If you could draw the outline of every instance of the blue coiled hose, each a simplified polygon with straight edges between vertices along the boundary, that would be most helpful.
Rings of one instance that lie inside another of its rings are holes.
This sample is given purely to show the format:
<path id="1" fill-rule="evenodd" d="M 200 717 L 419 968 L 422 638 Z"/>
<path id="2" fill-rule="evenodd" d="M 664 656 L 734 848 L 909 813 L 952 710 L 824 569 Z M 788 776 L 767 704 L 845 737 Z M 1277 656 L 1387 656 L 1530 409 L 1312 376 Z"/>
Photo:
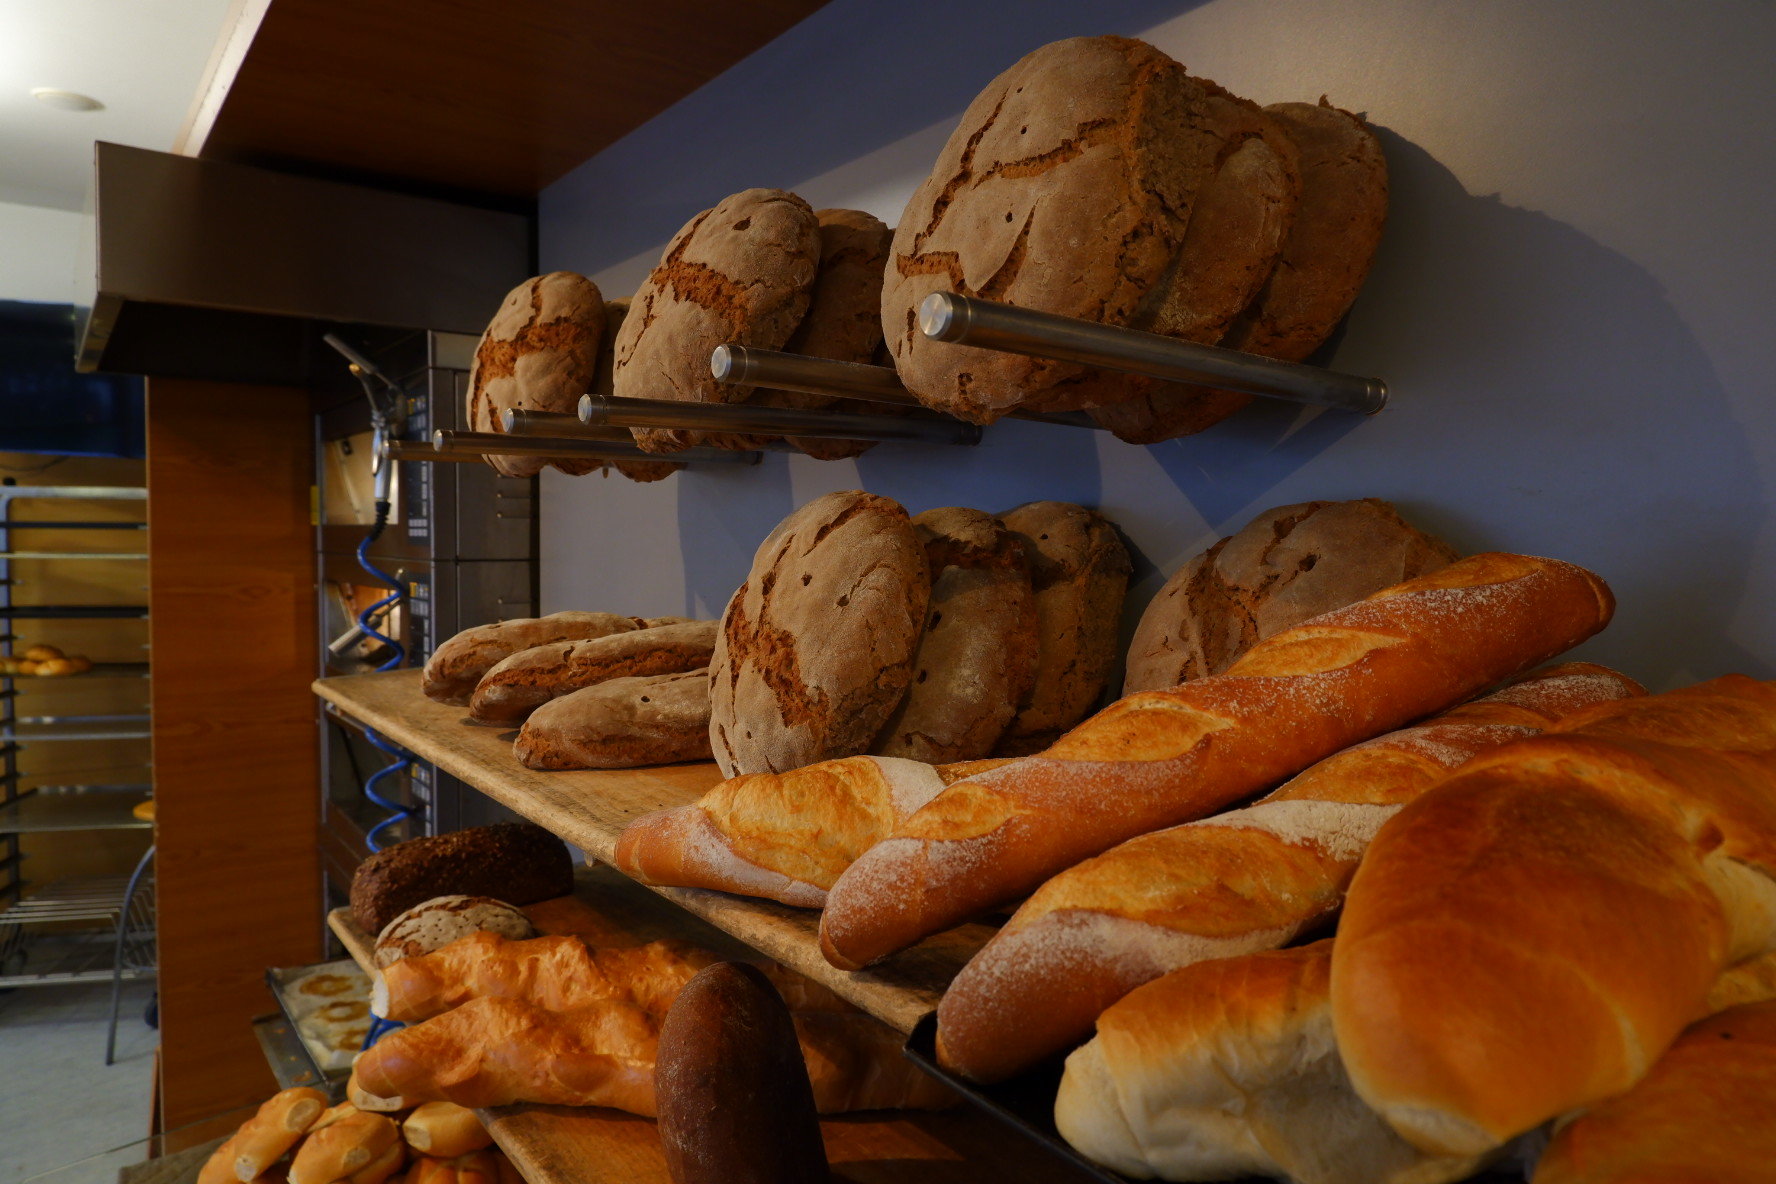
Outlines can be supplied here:
<path id="1" fill-rule="evenodd" d="M 377 630 L 371 622 L 376 613 L 405 599 L 407 593 L 396 579 L 376 566 L 369 557 L 368 550 L 386 526 L 390 503 L 379 501 L 376 505 L 376 521 L 371 532 L 360 542 L 356 554 L 360 567 L 393 589 L 390 594 L 357 614 L 357 625 L 368 635 L 390 646 L 394 652 L 386 662 L 377 668 L 379 673 L 401 667 L 406 658 L 405 649 L 398 640 Z M 363 792 L 372 802 L 392 812 L 389 816 L 371 828 L 366 835 L 366 844 L 373 853 L 384 849 L 380 839 L 382 832 L 415 813 L 419 807 L 402 804 L 384 797 L 377 792 L 378 785 L 386 778 L 400 774 L 412 767 L 413 757 L 366 727 L 365 735 L 371 745 L 395 761 L 372 774 L 365 782 Z"/>

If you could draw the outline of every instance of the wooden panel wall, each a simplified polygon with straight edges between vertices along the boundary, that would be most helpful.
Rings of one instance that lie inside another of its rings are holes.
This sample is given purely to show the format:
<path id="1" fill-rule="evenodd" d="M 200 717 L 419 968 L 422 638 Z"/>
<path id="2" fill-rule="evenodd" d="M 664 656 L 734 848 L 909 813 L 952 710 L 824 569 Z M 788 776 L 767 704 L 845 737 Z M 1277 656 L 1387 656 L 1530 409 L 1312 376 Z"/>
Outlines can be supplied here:
<path id="1" fill-rule="evenodd" d="M 311 962 L 321 955 L 315 707 L 308 686 L 315 668 L 315 582 L 310 505 L 312 430 L 307 396 L 301 390 L 153 379 L 148 388 L 149 592 L 159 900 L 162 1121 L 169 1128 L 269 1096 L 277 1088 L 248 1024 L 276 1007 L 262 981 L 265 967 Z"/>

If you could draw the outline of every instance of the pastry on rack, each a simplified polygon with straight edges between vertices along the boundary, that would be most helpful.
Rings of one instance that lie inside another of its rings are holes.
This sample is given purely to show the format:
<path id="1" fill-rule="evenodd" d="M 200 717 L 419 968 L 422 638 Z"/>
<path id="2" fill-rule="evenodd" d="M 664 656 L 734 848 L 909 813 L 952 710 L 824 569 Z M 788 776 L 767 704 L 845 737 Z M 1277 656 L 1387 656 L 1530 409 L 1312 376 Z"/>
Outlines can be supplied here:
<path id="1" fill-rule="evenodd" d="M 1236 534 L 1222 539 L 1180 567 L 1145 608 L 1129 647 L 1122 693 L 1169 689 L 1195 678 L 1221 673 L 1256 642 L 1317 615 L 1344 607 L 1386 587 L 1439 570 L 1458 556 L 1452 547 L 1408 524 L 1388 502 L 1368 498 L 1349 501 L 1318 501 L 1278 507 L 1258 515 Z"/>
<path id="2" fill-rule="evenodd" d="M 951 784 L 846 870 L 830 890 L 820 926 L 823 951 L 835 966 L 854 970 L 981 912 L 1027 895 L 1052 875 L 1135 835 L 1201 818 L 1279 782 L 1343 748 L 1440 710 L 1564 651 L 1604 627 L 1614 607 L 1604 582 L 1588 571 L 1560 561 L 1497 553 L 1474 556 L 1283 632 L 1253 647 L 1227 672 L 1168 690 L 1132 695 L 1093 716 L 1044 752 Z"/>
<path id="3" fill-rule="evenodd" d="M 1593 704 L 1645 694 L 1635 681 L 1593 664 L 1572 663 L 1544 670 L 1418 725 L 1356 745 L 1319 762 L 1252 806 L 1134 838 L 1049 879 L 954 979 L 938 1008 L 937 1054 L 948 1067 L 978 1081 L 1008 1077 L 1086 1038 L 1099 1013 L 1139 985 L 1184 965 L 1284 945 L 1323 923 L 1337 910 L 1371 836 L 1399 809 L 1476 754 L 1528 736 Z"/>
<path id="4" fill-rule="evenodd" d="M 471 367 L 466 409 L 469 431 L 503 434 L 503 412 L 518 409 L 573 414 L 591 379 L 604 331 L 603 299 L 596 284 L 573 272 L 557 271 L 528 280 L 509 292 L 482 336 Z M 491 453 L 486 459 L 497 472 L 510 477 L 532 477 L 553 462 L 545 458 Z M 564 459 L 552 463 L 573 474 L 598 467 L 598 463 Z"/>

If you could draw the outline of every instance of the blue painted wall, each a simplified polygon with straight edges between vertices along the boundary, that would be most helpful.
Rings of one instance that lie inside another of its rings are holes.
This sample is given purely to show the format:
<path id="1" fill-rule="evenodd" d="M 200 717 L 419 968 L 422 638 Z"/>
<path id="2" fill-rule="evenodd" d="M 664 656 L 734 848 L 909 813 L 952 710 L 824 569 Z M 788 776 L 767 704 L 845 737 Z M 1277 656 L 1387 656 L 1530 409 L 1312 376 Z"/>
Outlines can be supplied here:
<path id="1" fill-rule="evenodd" d="M 864 487 L 919 509 L 954 503 L 996 510 L 1039 497 L 1095 504 L 1119 523 L 1138 554 L 1127 625 L 1181 561 L 1269 506 L 1315 498 L 1384 497 L 1466 550 L 1513 549 L 1574 559 L 1604 574 L 1621 601 L 1615 625 L 1581 652 L 1664 687 L 1730 670 L 1776 676 L 1776 564 L 1769 513 L 1775 452 L 1776 258 L 1768 195 L 1776 191 L 1776 5 L 1746 2 L 1282 0 L 929 3 L 838 0 L 548 189 L 541 197 L 541 263 L 591 274 L 611 297 L 631 294 L 678 225 L 727 194 L 754 185 L 790 187 L 816 205 L 864 208 L 893 224 L 973 94 L 1024 51 L 1061 36 L 1112 31 L 1147 38 L 1202 75 L 1259 102 L 1329 98 L 1368 115 L 1383 135 L 1392 173 L 1392 213 L 1376 266 L 1332 360 L 1337 368 L 1386 377 L 1394 405 L 1366 421 L 1265 402 L 1197 437 L 1139 449 L 1099 433 L 1024 424 L 996 425 L 978 449 L 881 447 L 851 463 L 771 456 L 756 470 L 687 472 L 655 485 L 544 475 L 543 607 L 718 614 L 766 532 L 794 506 L 831 489 Z"/>

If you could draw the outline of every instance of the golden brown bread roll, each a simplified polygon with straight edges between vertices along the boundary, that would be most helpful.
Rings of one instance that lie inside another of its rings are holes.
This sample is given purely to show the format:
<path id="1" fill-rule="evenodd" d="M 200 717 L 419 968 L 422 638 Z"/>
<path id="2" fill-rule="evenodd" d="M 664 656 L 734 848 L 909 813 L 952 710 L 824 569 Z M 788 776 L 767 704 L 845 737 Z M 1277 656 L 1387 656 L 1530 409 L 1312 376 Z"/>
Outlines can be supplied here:
<path id="1" fill-rule="evenodd" d="M 1366 741 L 1320 761 L 1251 807 L 1137 837 L 1059 874 L 1042 886 L 952 982 L 939 1006 L 938 1055 L 947 1066 L 976 1080 L 993 1081 L 1015 1074 L 1087 1037 L 1100 1012 L 1137 986 L 1187 964 L 1283 946 L 1325 920 L 1337 909 L 1370 837 L 1400 808 L 1477 753 L 1529 735 L 1597 702 L 1645 694 L 1635 681 L 1593 664 L 1573 663 L 1542 670 L 1487 697 L 1459 705 L 1425 723 Z"/>
<path id="2" fill-rule="evenodd" d="M 38 662 L 62 660 L 66 657 L 65 653 L 56 646 L 44 644 L 29 646 L 24 652 L 23 657 L 30 660 Z"/>
<path id="3" fill-rule="evenodd" d="M 1053 874 L 1139 834 L 1206 816 L 1346 747 L 1451 705 L 1586 639 L 1610 620 L 1614 600 L 1600 578 L 1569 563 L 1518 555 L 1483 553 L 1261 641 L 1223 675 L 1197 680 L 1175 690 L 1132 695 L 1096 715 L 1041 754 L 953 784 L 850 866 L 830 890 L 820 929 L 823 952 L 834 965 L 853 970 L 1032 890 Z"/>
<path id="4" fill-rule="evenodd" d="M 1332 1000 L 1338 1043 L 1355 1087 L 1406 1139 L 1427 1150 L 1459 1154 L 1482 1152 L 1555 1116 L 1626 1090 L 1702 1009 L 1723 969 L 1776 943 L 1776 686 L 1735 675 L 1665 694 L 1589 709 L 1546 734 L 1486 753 L 1399 813 L 1377 835 L 1349 890 L 1333 963 Z"/>
<path id="5" fill-rule="evenodd" d="M 403 1150 L 397 1125 L 385 1115 L 359 1111 L 347 1103 L 326 1113 L 324 1123 L 317 1122 L 297 1149 L 289 1171 L 290 1184 L 326 1184 L 349 1179 L 355 1184 L 377 1184 L 400 1166 Z"/>
<path id="6" fill-rule="evenodd" d="M 499 1150 L 488 1148 L 449 1158 L 422 1156 L 416 1158 L 404 1184 L 504 1184 L 509 1178 L 517 1184 L 522 1184 L 522 1180 Z"/>
<path id="7" fill-rule="evenodd" d="M 299 1141 L 328 1107 L 326 1095 L 313 1088 L 298 1087 L 280 1091 L 265 1102 L 252 1118 L 248 1119 L 232 1138 L 235 1148 L 234 1172 L 238 1181 L 249 1182 L 261 1176 Z"/>
<path id="8" fill-rule="evenodd" d="M 493 1139 L 473 1110 L 445 1101 L 434 1101 L 420 1104 L 402 1123 L 402 1137 L 414 1151 L 436 1159 L 453 1159 L 490 1146 Z"/>

